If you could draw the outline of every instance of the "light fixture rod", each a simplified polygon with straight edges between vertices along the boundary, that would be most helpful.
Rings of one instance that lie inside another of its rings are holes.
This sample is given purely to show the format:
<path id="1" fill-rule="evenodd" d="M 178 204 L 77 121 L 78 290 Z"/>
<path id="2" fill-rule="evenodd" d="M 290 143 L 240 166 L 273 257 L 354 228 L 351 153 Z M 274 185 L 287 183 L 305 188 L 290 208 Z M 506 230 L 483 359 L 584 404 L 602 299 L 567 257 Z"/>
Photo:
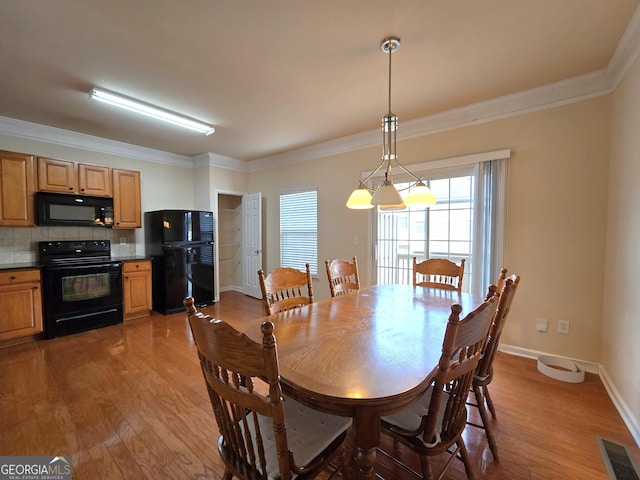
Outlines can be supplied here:
<path id="1" fill-rule="evenodd" d="M 211 125 L 205 123 L 162 108 L 126 96 L 118 93 L 94 87 L 91 92 L 90 98 L 131 111 L 192 130 L 209 135 L 215 132 L 215 128 Z"/>
<path id="2" fill-rule="evenodd" d="M 376 205 L 383 209 L 392 210 L 402 209 L 409 205 L 436 205 L 436 200 L 432 192 L 422 180 L 422 177 L 418 177 L 401 164 L 399 163 L 396 152 L 396 134 L 398 126 L 398 118 L 391 111 L 392 73 L 392 53 L 400 46 L 400 39 L 396 37 L 387 37 L 380 43 L 380 49 L 388 55 L 388 113 L 382 117 L 382 130 L 383 136 L 381 161 L 377 168 L 366 176 L 363 180 L 359 180 L 359 187 L 352 192 L 346 204 L 348 208 L 357 209 L 365 209 L 372 208 Z M 415 180 L 411 185 L 402 189 L 409 192 L 405 197 L 401 196 L 398 189 L 393 183 L 393 173 L 392 160 L 396 166 Z M 374 189 L 367 186 L 366 182 L 382 169 L 385 166 L 383 183 Z"/>

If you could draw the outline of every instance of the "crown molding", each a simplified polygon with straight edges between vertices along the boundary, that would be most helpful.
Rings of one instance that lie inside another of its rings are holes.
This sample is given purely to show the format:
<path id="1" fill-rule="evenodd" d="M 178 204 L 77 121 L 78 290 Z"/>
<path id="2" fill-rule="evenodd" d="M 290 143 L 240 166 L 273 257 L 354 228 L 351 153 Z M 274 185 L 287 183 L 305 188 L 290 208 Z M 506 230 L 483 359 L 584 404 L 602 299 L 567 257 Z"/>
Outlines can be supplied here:
<path id="1" fill-rule="evenodd" d="M 193 163 L 193 168 L 198 168 L 210 166 L 248 173 L 249 169 L 248 162 L 208 152 L 192 157 Z"/>
<path id="2" fill-rule="evenodd" d="M 459 108 L 421 118 L 400 123 L 396 136 L 399 141 L 492 121 L 568 104 L 611 93 L 611 82 L 606 69 L 597 71 L 528 90 L 472 104 Z M 267 157 L 250 162 L 248 171 L 253 172 L 287 165 L 317 158 L 328 156 L 380 145 L 380 129 L 366 132 L 345 137 L 277 155 Z"/>
<path id="3" fill-rule="evenodd" d="M 189 168 L 198 168 L 206 165 L 244 172 L 256 172 L 375 146 L 380 143 L 380 133 L 378 129 L 344 137 L 248 162 L 208 152 L 192 157 L 188 157 L 93 136 L 0 116 L 0 133 L 65 146 L 163 164 Z M 608 68 L 555 83 L 504 96 L 421 118 L 400 123 L 397 135 L 399 141 L 492 121 L 571 103 L 606 94 L 613 90 Z"/>
<path id="4" fill-rule="evenodd" d="M 143 161 L 189 168 L 192 166 L 190 157 L 175 154 L 89 135 L 25 121 L 0 116 L 0 134 L 1 134 L 63 146 L 82 149 L 95 152 L 137 159 Z"/>
<path id="5" fill-rule="evenodd" d="M 609 76 L 611 80 L 613 91 L 617 87 L 640 54 L 640 7 L 638 7 L 634 13 L 611 59 L 607 68 Z"/>

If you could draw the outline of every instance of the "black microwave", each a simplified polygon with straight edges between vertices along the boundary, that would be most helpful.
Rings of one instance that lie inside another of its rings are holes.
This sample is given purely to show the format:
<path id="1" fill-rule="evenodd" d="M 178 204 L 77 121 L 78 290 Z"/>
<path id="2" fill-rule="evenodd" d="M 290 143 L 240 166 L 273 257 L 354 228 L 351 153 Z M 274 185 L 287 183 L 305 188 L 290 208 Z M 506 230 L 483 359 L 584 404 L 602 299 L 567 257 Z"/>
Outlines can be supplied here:
<path id="1" fill-rule="evenodd" d="M 35 192 L 35 206 L 38 226 L 90 226 L 113 227 L 113 198 L 43 192 Z"/>

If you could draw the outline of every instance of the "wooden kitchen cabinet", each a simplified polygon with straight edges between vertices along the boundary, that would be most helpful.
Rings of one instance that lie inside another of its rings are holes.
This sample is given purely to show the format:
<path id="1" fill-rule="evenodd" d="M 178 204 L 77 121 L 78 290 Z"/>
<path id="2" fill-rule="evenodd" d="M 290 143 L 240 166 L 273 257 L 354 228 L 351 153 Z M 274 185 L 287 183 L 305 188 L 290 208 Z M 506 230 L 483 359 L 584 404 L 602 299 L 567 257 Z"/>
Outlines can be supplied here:
<path id="1" fill-rule="evenodd" d="M 78 166 L 78 171 L 79 193 L 83 195 L 102 196 L 111 197 L 113 193 L 112 186 L 112 180 L 111 169 L 108 167 L 79 163 Z"/>
<path id="2" fill-rule="evenodd" d="M 0 151 L 0 226 L 35 226 L 34 207 L 34 194 L 36 190 L 36 182 L 35 159 L 33 155 L 4 151 Z"/>
<path id="3" fill-rule="evenodd" d="M 137 317 L 149 315 L 152 309 L 152 291 L 151 260 L 139 260 L 137 261 L 127 261 L 123 262 L 123 283 L 124 319 L 126 320 Z"/>
<path id="4" fill-rule="evenodd" d="M 110 197 L 113 195 L 111 169 L 106 167 L 63 160 L 42 157 L 38 157 L 38 190 L 62 193 L 71 193 L 85 195 Z"/>
<path id="5" fill-rule="evenodd" d="M 19 343 L 15 340 L 28 338 L 43 332 L 43 321 L 41 291 L 41 274 L 39 269 L 0 271 L 0 313 L 0 344 Z"/>
<path id="6" fill-rule="evenodd" d="M 142 228 L 141 201 L 140 172 L 120 169 L 113 169 L 113 192 L 114 214 L 114 221 L 113 228 Z"/>

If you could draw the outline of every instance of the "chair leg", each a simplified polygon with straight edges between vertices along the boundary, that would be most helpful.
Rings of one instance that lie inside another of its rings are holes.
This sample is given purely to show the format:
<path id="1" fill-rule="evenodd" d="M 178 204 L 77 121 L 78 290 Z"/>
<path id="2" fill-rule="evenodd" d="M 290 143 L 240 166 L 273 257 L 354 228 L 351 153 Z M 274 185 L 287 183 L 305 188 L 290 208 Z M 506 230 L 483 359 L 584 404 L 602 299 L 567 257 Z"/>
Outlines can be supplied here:
<path id="1" fill-rule="evenodd" d="M 422 471 L 423 479 L 428 480 L 433 480 L 433 474 L 431 462 L 428 456 L 424 455 L 420 455 L 420 462 Z"/>
<path id="2" fill-rule="evenodd" d="M 460 437 L 457 442 L 458 450 L 459 448 L 460 457 L 464 465 L 465 470 L 468 478 L 468 480 L 475 480 L 475 475 L 472 468 L 470 459 L 463 439 Z"/>
<path id="3" fill-rule="evenodd" d="M 486 429 L 488 424 L 489 420 L 485 406 L 485 398 L 483 394 L 482 387 L 475 385 L 474 384 L 473 389 L 476 401 L 476 405 L 475 405 L 478 409 L 479 413 L 481 417 L 482 424 L 482 428 Z"/>
<path id="4" fill-rule="evenodd" d="M 482 388 L 487 405 L 491 414 L 494 419 L 496 418 L 496 414 L 494 405 L 489 393 L 488 385 L 486 385 Z"/>
<path id="5" fill-rule="evenodd" d="M 482 424 L 481 428 L 485 430 L 486 437 L 491 451 L 495 461 L 499 463 L 498 449 L 493 435 L 492 428 L 485 406 L 484 398 L 482 392 L 483 388 L 479 386 L 474 386 L 473 388 L 477 403 L 477 407 L 481 417 Z"/>

